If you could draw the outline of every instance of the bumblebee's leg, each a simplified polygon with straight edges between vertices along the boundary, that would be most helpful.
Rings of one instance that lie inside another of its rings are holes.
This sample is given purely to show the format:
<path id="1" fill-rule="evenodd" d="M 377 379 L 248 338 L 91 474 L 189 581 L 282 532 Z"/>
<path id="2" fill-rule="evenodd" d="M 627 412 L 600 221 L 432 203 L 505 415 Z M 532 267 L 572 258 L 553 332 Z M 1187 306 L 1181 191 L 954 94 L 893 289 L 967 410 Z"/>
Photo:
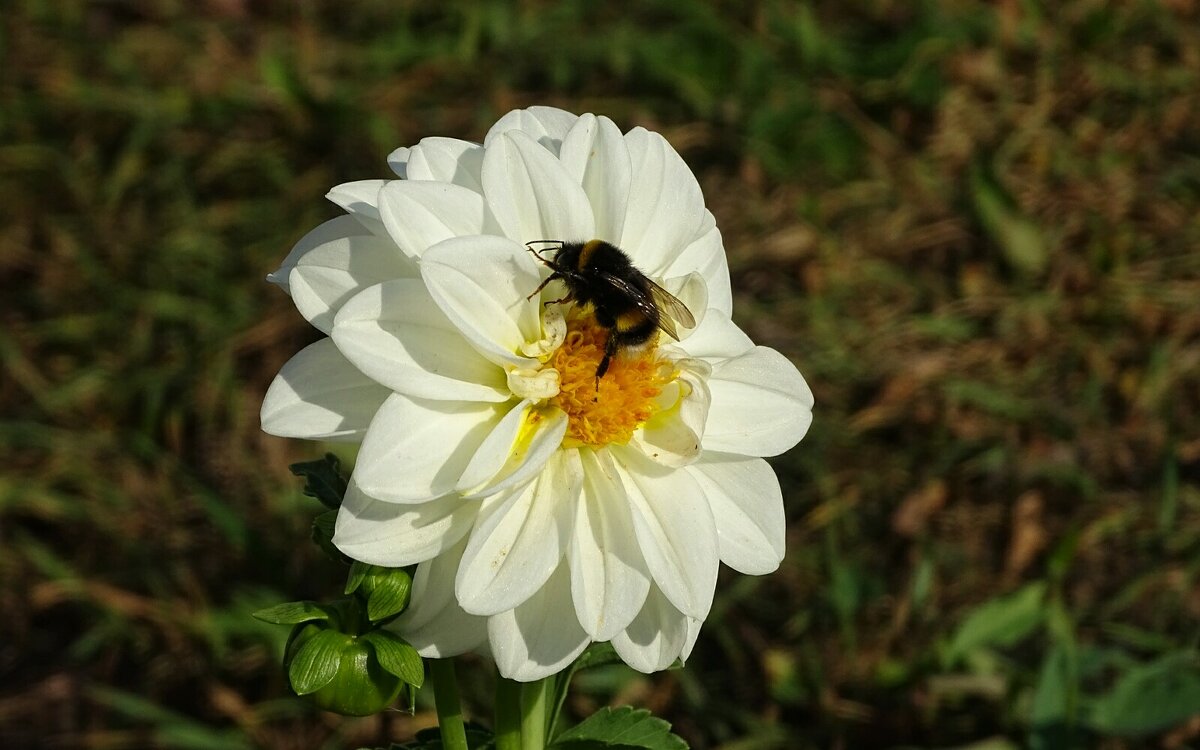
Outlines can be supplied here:
<path id="1" fill-rule="evenodd" d="M 596 372 L 596 388 L 598 389 L 599 381 L 608 370 L 612 357 L 617 353 L 620 343 L 616 332 L 611 332 L 608 337 L 605 346 L 605 352 L 603 357 L 600 362 Z"/>
<path id="2" fill-rule="evenodd" d="M 543 288 L 547 286 L 551 281 L 562 278 L 559 273 L 555 272 L 545 279 L 531 294 L 526 297 L 527 301 L 541 292 Z"/>

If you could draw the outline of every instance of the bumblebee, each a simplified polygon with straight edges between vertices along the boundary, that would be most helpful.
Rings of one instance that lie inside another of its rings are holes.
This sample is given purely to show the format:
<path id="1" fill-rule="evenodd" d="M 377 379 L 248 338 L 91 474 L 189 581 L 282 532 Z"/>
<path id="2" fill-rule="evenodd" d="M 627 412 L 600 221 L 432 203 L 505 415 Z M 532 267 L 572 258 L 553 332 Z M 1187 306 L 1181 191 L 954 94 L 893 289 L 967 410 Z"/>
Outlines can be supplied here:
<path id="1" fill-rule="evenodd" d="M 596 239 L 585 242 L 567 242 L 559 240 L 540 240 L 526 243 L 527 248 L 542 263 L 554 272 L 526 298 L 531 299 L 553 280 L 561 280 L 567 288 L 567 296 L 545 304 L 572 302 L 592 308 L 597 323 L 609 331 L 603 356 L 596 371 L 597 385 L 608 369 L 612 358 L 622 347 L 634 347 L 648 343 L 659 329 L 679 341 L 675 325 L 690 329 L 696 325 L 693 315 L 682 302 L 638 270 L 624 252 L 612 244 Z M 551 258 L 547 258 L 533 245 L 558 245 Z"/>

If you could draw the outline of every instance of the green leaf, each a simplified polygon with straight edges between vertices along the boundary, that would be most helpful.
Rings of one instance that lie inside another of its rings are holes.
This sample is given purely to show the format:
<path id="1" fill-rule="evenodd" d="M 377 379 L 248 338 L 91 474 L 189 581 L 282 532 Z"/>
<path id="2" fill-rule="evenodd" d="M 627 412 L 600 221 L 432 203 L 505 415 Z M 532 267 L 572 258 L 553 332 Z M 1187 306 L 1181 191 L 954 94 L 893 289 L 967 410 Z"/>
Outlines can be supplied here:
<path id="1" fill-rule="evenodd" d="M 1076 741 L 1073 716 L 1077 690 L 1076 666 L 1072 663 L 1071 652 L 1065 647 L 1057 644 L 1047 655 L 1043 662 L 1037 686 L 1034 693 L 1030 717 L 1031 728 L 1029 745 L 1032 750 L 1051 750 L 1074 747 Z"/>
<path id="2" fill-rule="evenodd" d="M 294 691 L 299 695 L 306 695 L 316 692 L 331 682 L 337 674 L 343 650 L 351 640 L 351 636 L 332 630 L 322 630 L 311 637 L 301 648 L 292 661 L 289 670 L 289 680 Z"/>
<path id="3" fill-rule="evenodd" d="M 357 590 L 374 566 L 370 564 L 355 560 L 351 565 L 344 591 L 345 594 L 350 594 Z"/>
<path id="4" fill-rule="evenodd" d="M 424 680 L 424 666 L 421 658 L 414 648 L 398 635 L 389 631 L 381 630 L 374 630 L 360 638 L 368 642 L 374 647 L 377 660 L 382 668 L 416 688 L 420 688 Z"/>
<path id="5" fill-rule="evenodd" d="M 1195 651 L 1182 651 L 1168 654 L 1150 663 L 1132 668 L 1123 675 L 1112 689 L 1092 704 L 1088 724 L 1098 732 L 1126 736 L 1142 736 L 1159 732 L 1181 723 L 1192 716 L 1200 715 L 1200 658 Z"/>
<path id="6" fill-rule="evenodd" d="M 290 625 L 313 621 L 328 621 L 331 616 L 328 610 L 324 606 L 312 601 L 299 601 L 279 604 L 253 613 L 252 616 L 257 619 L 275 624 Z"/>
<path id="7" fill-rule="evenodd" d="M 347 487 L 347 482 L 340 472 L 340 461 L 334 454 L 328 453 L 321 459 L 293 464 L 289 467 L 294 476 L 304 476 L 306 481 L 303 491 L 305 495 L 315 498 L 328 508 L 335 510 L 339 508 Z"/>
<path id="8" fill-rule="evenodd" d="M 617 663 L 623 663 L 613 646 L 608 642 L 594 643 L 587 647 L 583 653 L 577 659 L 573 667 L 575 671 Z"/>
<path id="9" fill-rule="evenodd" d="M 1036 582 L 1026 586 L 1012 594 L 994 599 L 980 606 L 970 613 L 959 627 L 946 651 L 946 660 L 951 663 L 980 648 L 1012 646 L 1032 633 L 1044 620 L 1043 602 L 1046 588 L 1045 582 Z"/>
<path id="10" fill-rule="evenodd" d="M 560 735 L 552 747 L 567 750 L 598 750 L 602 748 L 618 749 L 635 748 L 642 750 L 687 750 L 688 746 L 681 738 L 670 732 L 670 724 L 653 716 L 648 710 L 623 707 L 601 709 L 578 725 Z"/>

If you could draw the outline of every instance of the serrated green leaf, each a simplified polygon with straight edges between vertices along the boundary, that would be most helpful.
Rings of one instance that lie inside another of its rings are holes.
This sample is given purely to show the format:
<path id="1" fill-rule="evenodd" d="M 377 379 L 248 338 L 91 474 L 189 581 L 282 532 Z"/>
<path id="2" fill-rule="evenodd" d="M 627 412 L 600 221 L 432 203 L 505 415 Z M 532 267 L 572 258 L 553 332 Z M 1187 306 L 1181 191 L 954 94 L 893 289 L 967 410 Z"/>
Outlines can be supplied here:
<path id="1" fill-rule="evenodd" d="M 309 601 L 283 603 L 255 612 L 251 615 L 257 619 L 274 624 L 293 625 L 311 621 L 326 621 L 330 619 L 330 614 L 325 607 L 315 602 Z"/>
<path id="2" fill-rule="evenodd" d="M 648 710 L 624 706 L 601 709 L 578 725 L 560 735 L 551 747 L 566 750 L 587 750 L 603 748 L 613 749 L 636 748 L 640 750 L 687 750 L 688 746 L 681 738 L 670 732 L 670 723 L 653 716 Z"/>
<path id="3" fill-rule="evenodd" d="M 347 488 L 347 482 L 340 472 L 340 461 L 334 454 L 328 453 L 321 459 L 293 464 L 289 468 L 293 475 L 305 477 L 306 482 L 302 492 L 306 495 L 315 498 L 328 508 L 335 510 L 339 508 Z"/>
<path id="4" fill-rule="evenodd" d="M 1044 582 L 1034 582 L 1011 594 L 988 601 L 971 612 L 961 624 L 951 641 L 946 653 L 946 659 L 952 662 L 977 649 L 996 646 L 1002 647 L 1014 645 L 1027 636 L 1042 623 L 1044 616 L 1043 602 L 1046 586 Z"/>
<path id="5" fill-rule="evenodd" d="M 1121 677 L 1112 689 L 1092 704 L 1088 724 L 1098 732 L 1126 736 L 1142 736 L 1159 732 L 1181 723 L 1192 716 L 1200 715 L 1200 657 L 1193 651 L 1171 653 L 1150 663 L 1132 668 Z"/>
<path id="6" fill-rule="evenodd" d="M 383 669 L 417 688 L 422 686 L 424 679 L 424 666 L 421 658 L 414 648 L 398 635 L 389 631 L 376 630 L 362 636 L 362 640 L 369 642 L 373 646 L 378 662 Z"/>
<path id="7" fill-rule="evenodd" d="M 306 695 L 316 692 L 331 682 L 337 673 L 343 649 L 352 638 L 348 635 L 332 630 L 323 630 L 315 635 L 304 644 L 294 658 L 289 669 L 289 680 L 296 695 Z"/>

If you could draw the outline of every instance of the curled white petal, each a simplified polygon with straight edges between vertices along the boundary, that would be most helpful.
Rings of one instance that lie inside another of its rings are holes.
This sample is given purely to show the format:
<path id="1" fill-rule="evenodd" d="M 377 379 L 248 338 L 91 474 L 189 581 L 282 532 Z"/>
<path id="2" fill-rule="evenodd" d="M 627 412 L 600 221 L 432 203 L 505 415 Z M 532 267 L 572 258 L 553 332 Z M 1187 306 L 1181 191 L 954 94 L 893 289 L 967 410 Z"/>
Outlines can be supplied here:
<path id="1" fill-rule="evenodd" d="M 326 198 L 338 205 L 363 226 L 371 234 L 381 237 L 387 236 L 378 208 L 378 195 L 386 180 L 373 179 L 344 183 L 333 188 L 327 193 Z"/>
<path id="2" fill-rule="evenodd" d="M 406 504 L 425 503 L 452 492 L 481 444 L 507 411 L 504 404 L 440 401 L 414 398 L 400 394 L 392 394 L 382 405 L 368 430 L 356 462 L 354 477 L 364 492 L 386 502 Z"/>
<path id="3" fill-rule="evenodd" d="M 540 679 L 561 671 L 583 652 L 590 640 L 574 616 L 571 605 L 570 578 L 565 565 L 560 565 L 543 587 L 517 608 L 487 618 L 490 649 L 501 675 L 509 679 L 525 682 Z"/>
<path id="4" fill-rule="evenodd" d="M 408 160 L 410 155 L 411 149 L 407 147 L 400 147 L 391 152 L 388 156 L 386 161 L 395 174 L 401 179 L 405 179 L 407 175 Z"/>
<path id="5" fill-rule="evenodd" d="M 707 419 L 711 398 L 705 381 L 709 370 L 708 364 L 700 360 L 681 360 L 675 363 L 681 374 L 660 393 L 660 399 L 667 398 L 666 402 L 660 404 L 660 409 L 635 432 L 631 443 L 655 462 L 667 467 L 682 467 L 700 457 L 703 432 Z"/>
<path id="6" fill-rule="evenodd" d="M 583 485 L 567 555 L 571 576 L 572 597 L 578 619 L 593 641 L 608 641 L 625 628 L 641 610 L 651 584 L 643 556 L 637 544 L 628 497 L 607 451 L 581 450 L 580 454 L 583 466 Z"/>
<path id="7" fill-rule="evenodd" d="M 467 613 L 459 606 L 454 594 L 454 579 L 466 542 L 465 534 L 459 541 L 439 555 L 418 565 L 412 583 L 410 606 L 388 627 L 403 636 L 424 658 L 446 658 L 468 652 L 486 644 L 487 636 L 486 618 Z"/>
<path id="8" fill-rule="evenodd" d="M 685 247 L 668 263 L 662 272 L 665 277 L 670 277 L 678 274 L 692 272 L 698 273 L 704 278 L 708 295 L 708 305 L 722 311 L 728 318 L 732 311 L 732 293 L 727 258 L 720 232 L 713 221 L 711 226 L 703 229 L 702 233 Z M 712 214 L 706 210 L 705 215 L 707 220 L 712 220 Z"/>
<path id="9" fill-rule="evenodd" d="M 482 195 L 468 188 L 444 182 L 397 180 L 384 185 L 379 192 L 379 214 L 390 237 L 405 255 L 412 258 L 419 258 L 425 250 L 437 243 L 454 237 L 481 234 L 485 231 L 486 209 Z"/>
<path id="10" fill-rule="evenodd" d="M 343 304 L 361 290 L 384 281 L 417 275 L 415 266 L 399 252 L 395 246 L 386 240 L 375 236 L 355 236 L 333 240 L 314 248 L 299 259 L 289 276 L 289 286 L 295 306 L 313 326 L 326 333 L 331 332 L 335 316 Z"/>
<path id="11" fill-rule="evenodd" d="M 533 481 L 508 493 L 493 495 L 483 501 L 456 579 L 456 596 L 465 610 L 476 614 L 491 615 L 515 608 L 541 588 L 559 564 L 572 526 L 576 502 L 582 484 L 582 469 L 577 451 L 558 451 Z"/>
<path id="12" fill-rule="evenodd" d="M 633 258 L 636 265 L 649 275 L 661 278 L 670 261 L 693 239 L 704 217 L 705 212 L 703 196 L 695 177 L 679 155 L 662 136 L 639 127 L 630 131 L 625 137 L 632 165 L 632 181 L 620 245 Z"/>
<path id="13" fill-rule="evenodd" d="M 662 467 L 632 448 L 610 446 L 631 504 L 634 527 L 640 548 L 655 582 L 675 607 L 685 614 L 700 618 L 705 617 L 711 605 L 719 562 L 717 534 L 711 510 L 695 480 L 688 473 Z"/>
<path id="14" fill-rule="evenodd" d="M 479 236 L 450 239 L 431 248 L 421 258 L 421 273 L 430 294 L 444 315 L 483 356 L 502 366 L 533 367 L 537 361 L 517 353 L 523 344 L 541 338 L 541 324 L 537 301 L 525 298 L 538 286 L 540 277 L 536 263 L 523 246 L 504 238 Z"/>
<path id="15" fill-rule="evenodd" d="M 666 669 L 679 657 L 687 641 L 689 618 L 678 611 L 655 586 L 650 590 L 643 607 L 634 620 L 623 631 L 612 637 L 612 644 L 617 653 L 628 665 L 641 672 L 650 673 Z"/>
<path id="16" fill-rule="evenodd" d="M 484 149 L 480 144 L 457 139 L 440 137 L 429 137 L 421 140 L 418 145 L 412 148 L 407 160 L 406 175 L 409 180 L 424 180 L 451 183 L 465 187 L 477 193 L 482 193 L 481 174 Z"/>
<path id="17" fill-rule="evenodd" d="M 387 387 L 414 397 L 444 400 L 486 401 L 501 402 L 509 398 L 503 369 L 486 359 L 461 336 L 457 328 L 438 309 L 424 284 L 418 279 L 400 279 L 369 287 L 345 303 L 334 320 L 332 338 L 344 355 L 363 372 Z"/>
<path id="18" fill-rule="evenodd" d="M 363 374 L 344 357 L 327 337 L 303 349 L 285 364 L 268 389 L 260 413 L 262 429 L 272 435 L 319 440 L 361 440 L 371 420 L 390 392 Z"/>
<path id="19" fill-rule="evenodd" d="M 628 149 L 621 131 L 609 118 L 585 114 L 578 118 L 562 140 L 560 158 L 567 172 L 583 187 L 593 211 L 595 229 L 593 236 L 616 243 L 621 238 L 630 190 L 632 170 Z"/>
<path id="20" fill-rule="evenodd" d="M 313 249 L 330 241 L 348 237 L 369 235 L 368 231 L 352 216 L 343 215 L 322 223 L 304 235 L 292 248 L 278 269 L 267 276 L 268 281 L 279 286 L 290 294 L 289 275 L 301 257 Z"/>
<path id="21" fill-rule="evenodd" d="M 712 404 L 705 429 L 703 443 L 705 449 L 751 456 L 774 456 L 792 447 L 804 436 L 812 420 L 813 395 L 795 366 L 778 352 L 766 347 L 756 347 L 742 355 L 714 364 L 709 386 L 712 396 Z"/>
<path id="22" fill-rule="evenodd" d="M 784 556 L 786 519 L 780 485 L 772 468 L 762 459 L 706 451 L 700 460 L 685 469 L 699 482 L 710 505 L 717 527 L 721 561 L 738 571 L 753 575 L 767 574 L 777 569 Z"/>
<path id="23" fill-rule="evenodd" d="M 678 345 L 692 357 L 703 359 L 710 362 L 732 358 L 746 353 L 754 348 L 753 342 L 737 325 L 732 322 L 726 313 L 714 308 L 710 308 L 697 328 L 686 340 Z"/>
<path id="24" fill-rule="evenodd" d="M 478 501 L 465 501 L 453 494 L 419 505 L 402 505 L 383 501 L 366 494 L 352 477 L 337 517 L 333 542 L 343 553 L 356 560 L 387 567 L 401 567 L 430 559 L 442 553 L 467 533 L 478 510 Z"/>
<path id="25" fill-rule="evenodd" d="M 482 176 L 484 191 L 489 207 L 503 234 L 520 243 L 541 239 L 577 240 L 594 237 L 595 232 L 594 217 L 586 193 L 555 156 L 522 131 L 511 131 L 499 135 L 489 144 L 484 159 Z"/>
<path id="26" fill-rule="evenodd" d="M 522 110 L 513 110 L 506 114 L 490 128 L 484 139 L 484 147 L 489 149 L 499 135 L 513 131 L 518 131 L 529 136 L 557 157 L 563 139 L 579 117 L 575 114 L 556 108 L 545 106 L 535 106 Z"/>

